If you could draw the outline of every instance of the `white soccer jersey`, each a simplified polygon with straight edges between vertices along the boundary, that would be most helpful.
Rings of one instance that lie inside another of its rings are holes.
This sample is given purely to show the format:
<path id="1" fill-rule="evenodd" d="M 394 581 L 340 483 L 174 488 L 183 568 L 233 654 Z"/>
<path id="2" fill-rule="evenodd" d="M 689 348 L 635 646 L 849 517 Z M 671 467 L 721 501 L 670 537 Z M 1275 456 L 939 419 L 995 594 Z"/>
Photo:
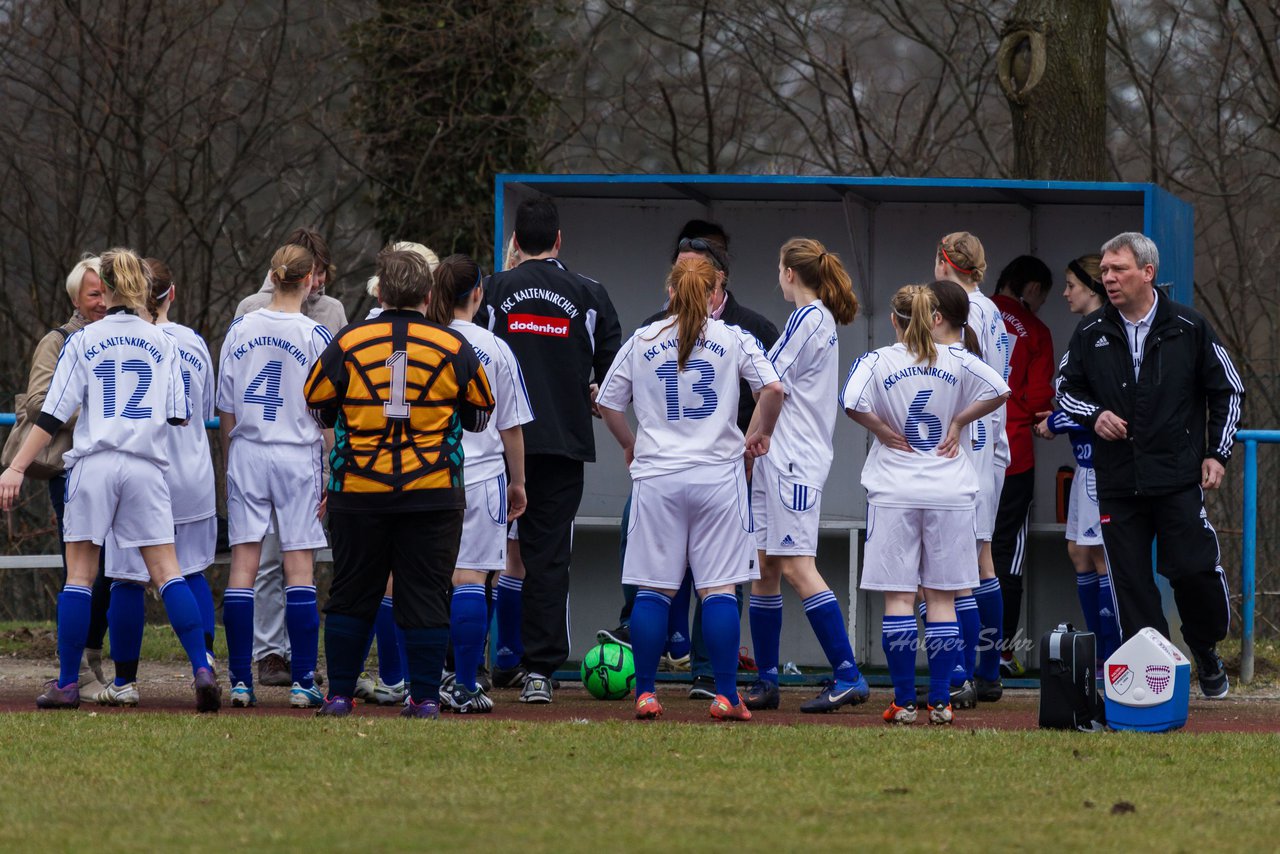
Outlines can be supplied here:
<path id="1" fill-rule="evenodd" d="M 965 454 L 950 458 L 939 456 L 935 450 L 956 415 L 975 401 L 1001 396 L 1010 390 L 998 373 L 959 346 L 939 347 L 937 361 L 931 366 L 918 360 L 900 343 L 864 354 L 854 364 L 840 396 L 842 408 L 875 414 L 912 445 L 912 453 L 891 449 L 875 440 L 865 462 L 861 479 L 871 505 L 916 508 L 972 508 L 978 487 L 976 473 Z"/>
<path id="2" fill-rule="evenodd" d="M 99 451 L 112 450 L 139 456 L 164 469 L 169 466 L 169 433 L 175 429 L 168 421 L 181 421 L 193 416 L 184 392 L 177 347 L 172 337 L 132 313 L 110 312 L 105 318 L 72 334 L 65 342 L 41 411 L 66 423 L 79 409 L 80 413 L 73 432 L 73 447 L 63 458 L 69 471 L 77 460 Z"/>
<path id="3" fill-rule="evenodd" d="M 754 335 L 709 318 L 682 372 L 677 367 L 677 322 L 670 316 L 641 328 L 622 346 L 602 384 L 597 399 L 598 405 L 621 412 L 632 402 L 639 425 L 630 476 L 635 480 L 686 470 L 689 466 L 726 463 L 744 458 L 744 437 L 736 425 L 740 376 L 755 391 L 780 378 Z"/>
<path id="4" fill-rule="evenodd" d="M 310 413 L 303 392 L 309 370 L 332 338 L 326 328 L 301 314 L 259 309 L 236 319 L 229 328 L 222 347 L 218 376 L 217 410 L 234 414 L 236 422 L 230 436 L 260 443 L 314 444 L 322 441 L 321 429 Z"/>
<path id="5" fill-rule="evenodd" d="M 977 336 L 985 363 L 1000 374 L 1001 378 L 1007 382 L 1011 367 L 1011 355 L 1016 338 L 1008 334 L 1000 310 L 991 299 L 979 291 L 969 292 L 970 308 L 968 323 Z M 1011 454 L 1005 427 L 1006 412 L 1003 407 L 983 419 L 985 428 L 994 439 L 991 458 L 992 464 L 1002 471 L 1009 465 Z"/>
<path id="6" fill-rule="evenodd" d="M 163 323 L 156 326 L 173 337 L 177 345 L 184 386 L 191 407 L 191 420 L 187 425 L 170 431 L 168 437 L 170 466 L 165 476 L 169 487 L 175 525 L 203 520 L 216 515 L 216 502 L 214 473 L 205 421 L 212 418 L 214 413 L 215 380 L 212 362 L 206 343 L 193 329 L 176 323 Z"/>
<path id="7" fill-rule="evenodd" d="M 480 433 L 463 432 L 464 470 L 464 484 L 476 484 L 499 476 L 505 473 L 504 448 L 499 431 L 528 423 L 534 418 L 520 367 L 509 346 L 488 330 L 468 321 L 455 320 L 449 325 L 470 343 L 485 371 L 495 400 L 495 408 L 486 429 Z"/>
<path id="8" fill-rule="evenodd" d="M 838 410 L 836 399 L 838 388 L 838 343 L 835 320 L 828 309 L 818 300 L 796 310 L 789 319 L 783 333 L 769 353 L 769 357 L 784 385 L 787 395 L 771 440 L 769 457 L 776 469 L 805 484 L 822 486 L 830 469 L 833 454 L 831 442 Z"/>

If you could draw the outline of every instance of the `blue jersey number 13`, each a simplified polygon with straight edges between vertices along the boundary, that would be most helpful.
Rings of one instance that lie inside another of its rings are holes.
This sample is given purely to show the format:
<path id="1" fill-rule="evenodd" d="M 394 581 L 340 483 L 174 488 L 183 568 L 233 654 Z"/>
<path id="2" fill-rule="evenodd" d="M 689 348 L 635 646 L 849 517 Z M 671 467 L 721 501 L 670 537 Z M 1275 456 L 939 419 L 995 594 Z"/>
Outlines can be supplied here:
<path id="1" fill-rule="evenodd" d="M 718 403 L 718 397 L 713 387 L 715 379 L 715 370 L 712 364 L 702 359 L 690 359 L 686 361 L 685 371 L 696 371 L 699 377 L 692 385 L 692 392 L 701 398 L 697 407 L 682 406 L 680 398 L 678 362 L 674 361 L 665 362 L 654 371 L 664 384 L 666 403 L 666 415 L 668 421 L 677 421 L 682 417 L 694 420 L 704 419 L 714 412 Z"/>

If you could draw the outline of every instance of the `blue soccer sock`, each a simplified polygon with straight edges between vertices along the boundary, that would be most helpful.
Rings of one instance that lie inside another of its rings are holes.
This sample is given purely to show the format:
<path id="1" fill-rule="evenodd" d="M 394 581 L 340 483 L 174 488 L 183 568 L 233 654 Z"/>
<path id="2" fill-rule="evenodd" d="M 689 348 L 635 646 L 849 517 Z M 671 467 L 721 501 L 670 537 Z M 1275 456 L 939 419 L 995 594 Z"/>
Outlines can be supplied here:
<path id="1" fill-rule="evenodd" d="M 60 664 L 59 687 L 64 687 L 78 683 L 80 665 L 85 646 L 90 618 L 92 592 L 91 587 L 67 584 L 58 596 L 57 611 L 57 645 Z"/>
<path id="2" fill-rule="evenodd" d="M 902 707 L 916 703 L 915 669 L 916 653 L 918 642 L 918 627 L 915 615 L 893 616 L 885 616 L 882 621 L 882 647 L 885 653 L 892 682 L 894 687 L 895 703 Z"/>
<path id="3" fill-rule="evenodd" d="M 835 596 L 829 589 L 809 597 L 803 601 L 805 613 L 822 648 L 832 666 L 837 689 L 841 691 L 853 686 L 860 677 L 848 635 L 847 626 Z"/>
<path id="4" fill-rule="evenodd" d="M 960 628 L 960 636 L 962 647 L 958 653 L 952 673 L 952 685 L 958 687 L 965 681 L 973 679 L 981 628 L 980 614 L 977 603 L 973 595 L 956 595 L 955 608 Z"/>
<path id="5" fill-rule="evenodd" d="M 496 585 L 497 647 L 495 658 L 495 667 L 509 671 L 519 666 L 523 655 L 523 647 L 521 635 L 523 579 L 501 574 Z"/>
<path id="6" fill-rule="evenodd" d="M 216 612 L 212 591 L 203 573 L 193 573 L 185 577 L 186 583 L 196 601 L 200 614 L 206 649 L 209 654 L 214 651 L 214 641 L 216 633 Z"/>
<path id="7" fill-rule="evenodd" d="M 1098 574 L 1098 602 L 1099 642 L 1103 660 L 1110 657 L 1121 645 L 1121 632 L 1110 574 Z"/>
<path id="8" fill-rule="evenodd" d="M 451 619 L 450 632 L 454 656 L 456 678 L 461 685 L 470 691 L 475 691 L 477 670 L 483 654 L 484 629 L 487 608 L 484 584 L 462 584 L 454 586 L 451 603 Z"/>
<path id="9" fill-rule="evenodd" d="M 781 594 L 771 595 L 762 595 L 752 594 L 749 598 L 748 612 L 749 622 L 759 679 L 778 685 L 780 665 L 780 636 L 783 620 L 783 598 Z"/>
<path id="10" fill-rule="evenodd" d="M 231 685 L 242 682 L 249 688 L 253 688 L 252 663 L 254 610 L 254 588 L 226 588 L 223 599 L 223 620 L 228 650 L 228 670 Z"/>
<path id="11" fill-rule="evenodd" d="M 658 662 L 666 643 L 666 632 L 671 604 L 671 598 L 657 591 L 641 589 L 637 592 L 631 614 L 630 632 L 636 675 L 635 691 L 637 699 L 643 693 L 654 692 Z"/>
<path id="12" fill-rule="evenodd" d="M 381 600 L 374 627 L 378 645 L 379 677 L 386 685 L 396 685 L 404 680 L 404 672 L 401 634 L 395 622 L 394 615 L 393 596 L 384 596 Z M 367 662 L 368 654 L 366 649 L 365 661 Z"/>
<path id="13" fill-rule="evenodd" d="M 702 629 L 705 643 L 711 660 L 717 694 L 724 697 L 731 705 L 736 706 L 740 703 L 736 688 L 740 646 L 740 620 L 737 597 L 732 593 L 720 593 L 706 596 L 703 600 Z"/>
<path id="14" fill-rule="evenodd" d="M 1100 634 L 1099 611 L 1100 598 L 1099 583 L 1099 577 L 1096 572 L 1076 573 L 1077 591 L 1079 600 L 1084 618 L 1088 631 L 1096 635 Z"/>
<path id="15" fill-rule="evenodd" d="M 682 658 L 690 654 L 692 645 L 690 636 L 689 609 L 692 587 L 692 574 L 687 570 L 682 583 L 671 601 L 671 606 L 668 613 L 667 640 L 666 651 L 673 658 Z"/>
<path id="16" fill-rule="evenodd" d="M 125 581 L 116 581 L 112 583 L 108 615 L 108 621 L 111 655 L 116 670 L 115 685 L 122 686 L 135 681 L 143 638 L 145 621 L 145 588 L 141 584 Z"/>
<path id="17" fill-rule="evenodd" d="M 325 620 L 324 634 L 327 668 L 329 680 L 329 696 L 353 697 L 357 679 L 365 660 L 363 652 L 365 639 L 373 629 L 374 624 L 348 615 L 328 613 Z"/>
<path id="18" fill-rule="evenodd" d="M 192 668 L 193 675 L 200 669 L 209 667 L 206 655 L 203 626 L 198 605 L 185 579 L 178 577 L 171 579 L 163 584 L 159 591 L 171 624 L 189 658 Z"/>
<path id="19" fill-rule="evenodd" d="M 429 700 L 438 704 L 441 676 L 445 660 L 445 652 L 449 637 L 449 628 L 416 628 L 403 630 L 407 665 L 407 678 L 410 695 L 413 703 L 421 703 Z"/>
<path id="20" fill-rule="evenodd" d="M 992 682 L 999 681 L 1000 677 L 999 665 L 1003 646 L 1003 599 L 998 578 L 983 579 L 973 594 L 978 607 L 981 628 L 978 650 L 979 656 L 975 673 L 977 677 Z"/>
<path id="21" fill-rule="evenodd" d="M 286 604 L 285 621 L 291 649 L 291 680 L 304 688 L 313 688 L 314 676 L 318 658 L 319 632 L 319 617 L 315 585 L 286 586 Z"/>
<path id="22" fill-rule="evenodd" d="M 926 652 L 929 668 L 929 704 L 950 704 L 950 677 L 956 657 L 956 649 L 960 636 L 960 627 L 958 622 L 930 622 L 925 624 L 925 636 Z"/>

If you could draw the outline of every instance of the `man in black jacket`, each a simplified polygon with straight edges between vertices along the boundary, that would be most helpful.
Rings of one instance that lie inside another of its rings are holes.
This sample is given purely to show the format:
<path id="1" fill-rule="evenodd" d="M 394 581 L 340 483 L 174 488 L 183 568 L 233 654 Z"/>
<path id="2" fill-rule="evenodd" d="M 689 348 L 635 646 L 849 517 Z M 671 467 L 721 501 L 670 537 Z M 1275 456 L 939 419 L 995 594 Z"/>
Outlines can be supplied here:
<path id="1" fill-rule="evenodd" d="M 1207 698 L 1224 698 L 1229 690 L 1226 672 L 1214 646 L 1229 630 L 1230 604 L 1216 536 L 1204 510 L 1203 490 L 1219 488 L 1241 414 L 1243 384 L 1224 347 L 1201 314 L 1156 292 L 1154 284 L 1159 261 L 1155 244 L 1141 233 L 1120 234 L 1104 245 L 1101 270 L 1109 304 L 1082 320 L 1072 338 L 1058 388 L 1062 409 L 1097 433 L 1094 458 L 1104 543 L 1124 639 L 1147 627 L 1169 634 L 1150 562 L 1152 539 L 1156 540 L 1158 569 L 1172 585 L 1185 639 L 1197 663 L 1200 687 Z"/>
<path id="2" fill-rule="evenodd" d="M 522 666 L 528 672 L 520 698 L 523 703 L 551 703 L 551 675 L 568 657 L 567 605 L 572 526 L 583 493 L 584 463 L 595 461 L 590 386 L 602 381 L 621 345 L 621 329 L 614 307 L 601 283 L 568 270 L 557 258 L 562 243 L 556 206 L 548 197 L 526 200 L 517 208 L 514 237 L 523 262 L 513 269 L 492 275 L 486 289 L 489 329 L 509 345 L 521 366 L 535 420 L 524 426 L 527 509 L 518 524 L 520 555 L 524 565 L 522 632 L 524 651 Z"/>

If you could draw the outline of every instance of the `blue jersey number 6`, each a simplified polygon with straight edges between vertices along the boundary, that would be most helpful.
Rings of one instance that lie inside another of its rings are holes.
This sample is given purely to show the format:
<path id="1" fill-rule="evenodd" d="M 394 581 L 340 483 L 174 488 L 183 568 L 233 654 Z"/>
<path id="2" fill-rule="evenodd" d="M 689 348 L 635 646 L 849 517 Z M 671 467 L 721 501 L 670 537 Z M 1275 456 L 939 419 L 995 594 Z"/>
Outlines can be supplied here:
<path id="1" fill-rule="evenodd" d="M 904 428 L 904 436 L 912 447 L 920 451 L 928 451 L 934 449 L 943 437 L 943 424 L 937 416 L 925 411 L 925 407 L 932 393 L 932 388 L 918 391 L 909 407 L 907 419 Z"/>

